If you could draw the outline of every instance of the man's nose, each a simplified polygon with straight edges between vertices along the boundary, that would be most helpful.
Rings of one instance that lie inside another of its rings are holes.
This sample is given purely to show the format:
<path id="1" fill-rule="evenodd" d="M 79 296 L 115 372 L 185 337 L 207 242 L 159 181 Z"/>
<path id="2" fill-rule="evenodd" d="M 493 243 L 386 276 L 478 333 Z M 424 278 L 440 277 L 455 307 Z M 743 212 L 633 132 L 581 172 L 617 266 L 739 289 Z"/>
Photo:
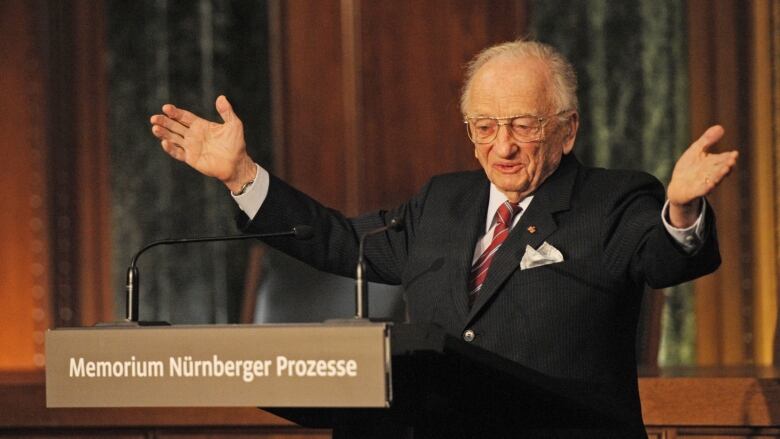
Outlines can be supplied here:
<path id="1" fill-rule="evenodd" d="M 509 157 L 515 154 L 515 152 L 519 149 L 516 141 L 513 136 L 509 127 L 505 124 L 499 124 L 498 130 L 494 145 L 494 149 L 500 157 Z"/>

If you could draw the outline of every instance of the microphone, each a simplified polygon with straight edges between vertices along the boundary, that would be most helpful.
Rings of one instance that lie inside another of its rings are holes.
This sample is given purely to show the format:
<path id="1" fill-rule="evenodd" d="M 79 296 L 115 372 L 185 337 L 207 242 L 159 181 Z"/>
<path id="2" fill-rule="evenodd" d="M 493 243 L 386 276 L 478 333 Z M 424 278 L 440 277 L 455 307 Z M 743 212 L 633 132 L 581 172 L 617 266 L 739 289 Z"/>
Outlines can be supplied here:
<path id="1" fill-rule="evenodd" d="M 369 310 L 368 301 L 368 283 L 364 276 L 365 270 L 364 249 L 364 245 L 367 238 L 390 230 L 398 232 L 404 229 L 402 218 L 393 217 L 388 225 L 368 231 L 361 235 L 359 243 L 359 250 L 356 271 L 356 313 L 354 318 L 362 320 L 368 319 Z"/>
<path id="2" fill-rule="evenodd" d="M 235 235 L 204 237 L 168 239 L 155 241 L 141 248 L 133 257 L 127 272 L 126 295 L 126 322 L 139 323 L 139 297 L 140 293 L 139 276 L 139 272 L 136 264 L 141 254 L 153 247 L 161 245 L 186 244 L 195 243 L 221 241 L 228 241 L 291 236 L 299 240 L 305 240 L 310 239 L 313 235 L 313 227 L 306 225 L 298 225 L 287 231 L 259 234 Z"/>

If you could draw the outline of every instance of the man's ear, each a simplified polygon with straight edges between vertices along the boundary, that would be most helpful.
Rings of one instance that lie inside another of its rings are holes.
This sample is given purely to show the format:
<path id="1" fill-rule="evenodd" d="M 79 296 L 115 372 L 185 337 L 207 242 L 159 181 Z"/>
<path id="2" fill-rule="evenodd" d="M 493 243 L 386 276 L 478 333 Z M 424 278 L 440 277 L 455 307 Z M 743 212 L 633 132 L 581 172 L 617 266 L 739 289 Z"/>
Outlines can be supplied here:
<path id="1" fill-rule="evenodd" d="M 564 140 L 563 147 L 563 154 L 566 155 L 570 153 L 573 149 L 579 125 L 579 117 L 576 111 L 572 113 L 572 114 L 567 122 L 567 129 L 568 131 Z"/>

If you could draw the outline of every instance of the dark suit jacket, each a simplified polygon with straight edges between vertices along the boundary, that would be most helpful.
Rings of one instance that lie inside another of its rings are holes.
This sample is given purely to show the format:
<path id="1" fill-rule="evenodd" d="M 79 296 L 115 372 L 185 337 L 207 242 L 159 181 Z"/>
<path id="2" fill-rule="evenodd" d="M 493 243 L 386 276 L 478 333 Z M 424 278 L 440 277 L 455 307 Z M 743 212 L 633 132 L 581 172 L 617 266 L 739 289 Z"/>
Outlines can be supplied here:
<path id="1" fill-rule="evenodd" d="M 584 167 L 570 154 L 536 192 L 534 199 L 495 256 L 482 289 L 472 309 L 467 307 L 467 279 L 477 238 L 483 234 L 490 187 L 483 171 L 456 173 L 434 177 L 414 198 L 396 209 L 348 219 L 272 177 L 268 195 L 257 216 L 246 227 L 253 232 L 276 231 L 299 223 L 313 226 L 315 238 L 307 242 L 272 238 L 268 243 L 324 271 L 353 277 L 360 234 L 388 223 L 394 217 L 403 218 L 405 230 L 372 237 L 365 246 L 370 280 L 403 285 L 411 322 L 431 322 L 458 336 L 471 329 L 475 334 L 472 343 L 552 377 L 593 384 L 598 390 L 598 404 L 628 425 L 642 426 L 636 376 L 635 339 L 641 299 L 646 285 L 655 288 L 671 286 L 714 271 L 720 263 L 712 212 L 707 212 L 706 239 L 702 248 L 691 256 L 684 253 L 664 230 L 660 213 L 665 196 L 662 185 L 654 177 L 640 172 L 608 170 Z M 537 248 L 545 241 L 562 251 L 564 262 L 523 270 L 518 266 L 527 246 Z"/>

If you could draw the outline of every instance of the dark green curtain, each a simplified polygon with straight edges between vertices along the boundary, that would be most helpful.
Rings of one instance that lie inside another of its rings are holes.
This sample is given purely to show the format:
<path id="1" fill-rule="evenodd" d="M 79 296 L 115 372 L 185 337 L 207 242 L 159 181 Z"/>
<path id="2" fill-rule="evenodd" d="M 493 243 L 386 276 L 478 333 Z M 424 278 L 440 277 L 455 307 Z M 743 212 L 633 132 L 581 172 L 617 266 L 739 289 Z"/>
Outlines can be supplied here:
<path id="1" fill-rule="evenodd" d="M 645 170 L 667 184 L 676 159 L 690 142 L 689 126 L 687 52 L 685 25 L 686 4 L 677 0 L 533 0 L 531 4 L 531 37 L 558 47 L 575 64 L 580 82 L 579 96 L 582 121 L 575 152 L 582 161 L 595 166 Z M 695 357 L 695 326 L 692 291 L 690 284 L 666 290 L 659 363 L 663 365 L 693 364 Z"/>
<path id="2" fill-rule="evenodd" d="M 265 164 L 271 164 L 270 117 L 266 3 L 258 1 L 202 0 L 188 1 L 160 0 L 112 0 L 107 3 L 109 78 L 109 128 L 110 132 L 113 248 L 112 261 L 117 316 L 124 316 L 124 275 L 132 255 L 145 243 L 163 238 L 237 233 L 233 219 L 235 207 L 222 183 L 201 176 L 183 164 L 168 157 L 151 134 L 148 119 L 169 101 L 212 120 L 219 120 L 213 102 L 219 94 L 227 95 L 245 124 L 247 143 L 253 157 Z M 141 320 L 164 320 L 174 323 L 221 323 L 238 321 L 247 246 L 230 242 L 169 247 L 156 247 L 143 255 L 139 264 L 141 276 Z"/>

